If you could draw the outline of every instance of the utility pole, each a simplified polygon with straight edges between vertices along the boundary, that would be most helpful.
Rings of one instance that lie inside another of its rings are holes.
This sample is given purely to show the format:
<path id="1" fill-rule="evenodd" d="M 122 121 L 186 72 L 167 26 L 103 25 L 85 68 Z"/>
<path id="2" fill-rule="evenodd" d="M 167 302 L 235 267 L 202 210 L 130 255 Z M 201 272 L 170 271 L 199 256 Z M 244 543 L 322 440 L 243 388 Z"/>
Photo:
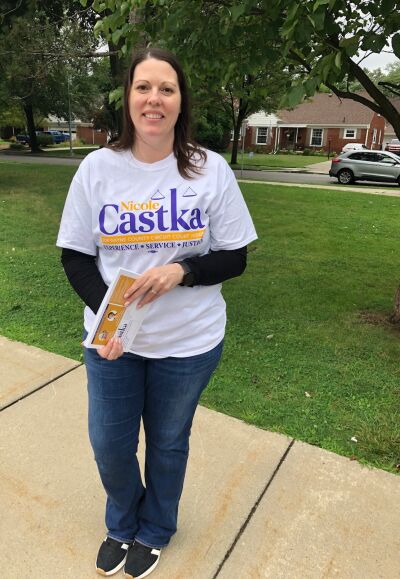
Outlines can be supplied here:
<path id="1" fill-rule="evenodd" d="M 73 156 L 72 139 L 71 117 L 71 112 L 70 91 L 70 79 L 68 74 L 67 79 L 67 86 L 68 106 L 68 118 L 69 136 L 69 140 L 70 156 Z"/>

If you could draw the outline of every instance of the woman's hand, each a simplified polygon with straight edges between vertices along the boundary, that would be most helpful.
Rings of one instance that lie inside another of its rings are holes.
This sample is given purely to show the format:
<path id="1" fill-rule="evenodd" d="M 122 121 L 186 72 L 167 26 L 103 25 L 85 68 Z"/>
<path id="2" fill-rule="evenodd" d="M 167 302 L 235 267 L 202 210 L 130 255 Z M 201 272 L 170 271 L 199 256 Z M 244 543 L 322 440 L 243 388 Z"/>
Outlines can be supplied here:
<path id="1" fill-rule="evenodd" d="M 179 263 L 173 263 L 166 265 L 149 269 L 134 282 L 124 295 L 124 299 L 126 299 L 125 306 L 129 305 L 138 298 L 143 298 L 138 302 L 137 309 L 152 302 L 175 287 L 182 282 L 185 271 Z"/>
<path id="2" fill-rule="evenodd" d="M 100 356 L 108 360 L 115 360 L 122 356 L 124 352 L 122 344 L 122 339 L 114 336 L 108 341 L 106 345 L 101 347 L 97 351 Z"/>

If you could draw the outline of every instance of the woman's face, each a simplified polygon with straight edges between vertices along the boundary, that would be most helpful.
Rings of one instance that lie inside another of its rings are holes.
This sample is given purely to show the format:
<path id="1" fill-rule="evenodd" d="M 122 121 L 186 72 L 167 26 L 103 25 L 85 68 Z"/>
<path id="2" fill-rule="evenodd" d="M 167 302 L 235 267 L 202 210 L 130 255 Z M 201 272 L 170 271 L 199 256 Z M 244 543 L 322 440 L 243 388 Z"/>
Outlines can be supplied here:
<path id="1" fill-rule="evenodd" d="M 129 96 L 129 111 L 135 130 L 135 138 L 149 144 L 154 144 L 158 146 L 170 146 L 172 152 L 174 137 L 174 128 L 180 112 L 181 102 L 181 95 L 177 75 L 174 69 L 165 61 L 149 58 L 137 65 L 135 69 Z"/>

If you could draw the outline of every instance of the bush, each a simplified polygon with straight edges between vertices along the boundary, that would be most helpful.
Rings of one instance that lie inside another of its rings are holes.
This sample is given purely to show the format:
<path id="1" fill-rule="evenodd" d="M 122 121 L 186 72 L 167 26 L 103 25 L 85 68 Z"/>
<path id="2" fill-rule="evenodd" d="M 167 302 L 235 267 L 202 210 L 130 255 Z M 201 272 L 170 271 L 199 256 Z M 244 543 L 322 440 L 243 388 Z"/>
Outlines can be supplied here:
<path id="1" fill-rule="evenodd" d="M 9 148 L 9 149 L 14 150 L 20 150 L 24 149 L 24 145 L 22 143 L 16 142 L 11 142 Z"/>
<path id="2" fill-rule="evenodd" d="M 307 148 L 305 148 L 302 153 L 304 156 L 308 156 L 311 155 L 311 150 Z"/>
<path id="3" fill-rule="evenodd" d="M 51 135 L 44 134 L 40 134 L 38 135 L 37 136 L 37 141 L 39 146 L 48 146 L 53 144 L 53 139 Z"/>
<path id="4" fill-rule="evenodd" d="M 196 141 L 201 145 L 215 151 L 225 151 L 229 143 L 230 135 L 228 130 L 220 123 L 214 119 L 208 119 L 203 117 L 198 120 L 195 126 L 195 133 Z"/>

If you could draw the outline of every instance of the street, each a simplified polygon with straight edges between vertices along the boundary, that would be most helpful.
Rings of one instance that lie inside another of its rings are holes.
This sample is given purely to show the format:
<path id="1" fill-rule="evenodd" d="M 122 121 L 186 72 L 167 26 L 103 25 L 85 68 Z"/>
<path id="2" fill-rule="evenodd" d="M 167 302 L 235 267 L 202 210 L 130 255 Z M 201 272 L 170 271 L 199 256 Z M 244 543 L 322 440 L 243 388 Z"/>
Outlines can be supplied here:
<path id="1" fill-rule="evenodd" d="M 238 180 L 250 180 L 274 183 L 278 183 L 320 186 L 334 186 L 344 190 L 356 190 L 362 187 L 366 193 L 370 188 L 373 193 L 378 189 L 382 192 L 387 191 L 392 195 L 400 195 L 400 187 L 395 183 L 359 182 L 351 187 L 338 184 L 337 178 L 332 178 L 327 174 L 313 172 L 309 169 L 293 169 L 281 170 L 261 171 L 235 170 L 234 173 Z M 0 153 L 0 162 L 13 162 L 58 165 L 67 165 L 78 166 L 83 158 L 69 158 L 49 157 L 28 155 Z"/>

